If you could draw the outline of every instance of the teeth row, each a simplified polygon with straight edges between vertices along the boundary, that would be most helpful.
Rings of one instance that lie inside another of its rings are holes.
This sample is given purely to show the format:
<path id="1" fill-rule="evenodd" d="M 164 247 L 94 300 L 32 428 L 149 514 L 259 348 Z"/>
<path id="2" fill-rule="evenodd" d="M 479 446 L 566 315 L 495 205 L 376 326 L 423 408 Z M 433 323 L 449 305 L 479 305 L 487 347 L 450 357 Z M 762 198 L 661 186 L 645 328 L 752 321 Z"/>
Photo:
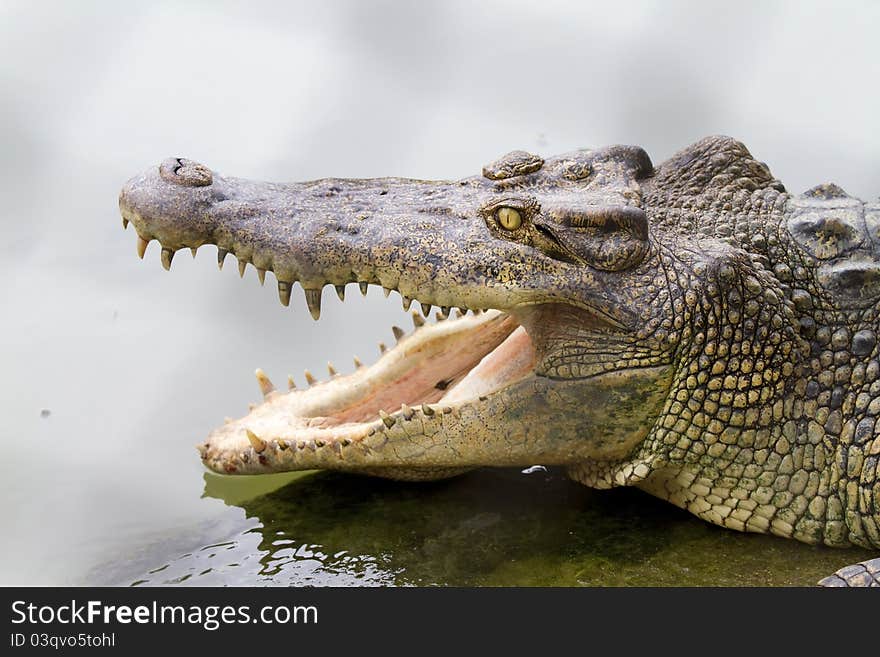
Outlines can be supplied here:
<path id="1" fill-rule="evenodd" d="M 275 391 L 276 387 L 262 369 L 257 369 L 255 373 L 259 386 L 264 397 Z M 417 329 L 425 325 L 425 320 L 414 310 L 411 314 L 414 328 Z M 401 328 L 395 325 L 391 329 L 397 343 L 403 340 L 406 336 L 406 332 Z M 310 387 L 319 382 L 309 370 L 304 370 L 304 377 Z M 327 367 L 330 378 L 336 376 L 338 372 L 332 362 L 327 362 Z M 288 374 L 288 390 L 296 390 L 296 385 L 292 376 Z M 352 360 L 357 370 L 364 366 L 362 361 L 355 355 Z M 384 354 L 387 350 L 387 345 L 383 342 L 378 342 L 379 354 Z M 436 320 L 441 321 L 446 319 L 438 314 Z M 474 311 L 476 315 L 483 311 Z M 464 315 L 459 313 L 458 318 Z"/>
<path id="2" fill-rule="evenodd" d="M 266 374 L 262 369 L 256 369 L 255 375 L 262 394 L 266 397 L 276 390 L 275 386 Z M 395 338 L 398 343 L 406 337 L 406 332 L 401 328 L 397 326 L 392 326 L 392 332 Z M 425 320 L 414 311 L 412 317 L 415 329 L 419 328 L 425 324 Z M 309 386 L 315 385 L 318 381 L 312 373 L 308 370 L 304 370 L 304 376 Z M 332 362 L 328 362 L 327 367 L 329 375 L 331 378 L 339 374 Z M 353 356 L 353 362 L 357 370 L 363 367 L 363 363 L 357 356 Z M 292 390 L 296 389 L 296 384 L 292 376 L 288 375 L 288 389 Z M 378 345 L 380 354 L 384 354 L 387 350 L 385 343 L 381 342 Z"/>
<path id="3" fill-rule="evenodd" d="M 401 404 L 400 410 L 393 414 L 390 414 L 383 410 L 378 410 L 378 416 L 384 425 L 389 429 L 395 426 L 398 421 L 403 422 L 411 421 L 420 413 L 424 416 L 429 418 L 439 414 L 454 414 L 457 410 L 450 406 L 422 404 L 417 408 L 414 409 L 406 404 Z M 376 432 L 372 430 L 367 435 L 372 435 Z"/>
<path id="4" fill-rule="evenodd" d="M 321 312 L 322 288 L 317 289 L 303 288 L 307 306 L 313 319 L 318 320 Z M 279 280 L 277 284 L 280 302 L 285 306 L 289 306 L 293 283 Z M 165 270 L 169 270 L 176 251 L 164 246 L 161 249 L 160 261 Z M 142 260 L 150 240 L 137 234 L 137 254 Z M 451 307 L 441 306 L 436 314 L 437 321 L 449 318 Z M 222 270 L 223 264 L 230 251 L 226 249 L 218 247 L 218 267 Z M 422 315 L 427 319 L 434 308 L 428 303 L 418 302 Z M 335 291 L 341 302 L 345 300 L 345 284 L 334 284 Z M 240 276 L 244 276 L 249 261 L 242 259 L 238 259 L 238 269 Z M 456 316 L 460 317 L 471 311 L 475 314 L 483 311 L 476 309 L 469 309 L 460 306 L 456 311 Z M 414 300 L 401 294 L 403 309 L 409 312 Z M 358 285 L 362 295 L 366 296 L 370 283 L 359 280 Z M 261 285 L 265 283 L 266 270 L 255 266 Z M 388 297 L 393 290 L 383 286 L 384 296 Z M 198 247 L 190 247 L 190 251 L 195 259 Z M 126 229 L 130 220 L 123 218 L 123 225 Z M 414 319 L 417 313 L 413 313 Z"/>
<path id="5" fill-rule="evenodd" d="M 384 431 L 392 428 L 399 422 L 404 423 L 412 421 L 420 416 L 428 419 L 441 415 L 457 413 L 455 407 L 423 404 L 416 408 L 412 408 L 406 404 L 402 404 L 400 410 L 394 414 L 390 414 L 383 410 L 378 410 L 378 419 L 383 424 L 371 427 L 367 433 L 367 436 L 375 435 L 377 431 Z M 275 448 L 281 451 L 294 448 L 301 450 L 307 448 L 321 448 L 326 446 L 335 445 L 346 447 L 351 445 L 353 441 L 347 438 L 321 440 L 323 439 L 314 439 L 307 441 L 300 441 L 294 446 L 284 439 L 264 439 L 250 429 L 246 428 L 245 433 L 252 448 L 257 454 L 261 454 L 269 447 Z M 245 452 L 242 456 L 246 456 Z"/>

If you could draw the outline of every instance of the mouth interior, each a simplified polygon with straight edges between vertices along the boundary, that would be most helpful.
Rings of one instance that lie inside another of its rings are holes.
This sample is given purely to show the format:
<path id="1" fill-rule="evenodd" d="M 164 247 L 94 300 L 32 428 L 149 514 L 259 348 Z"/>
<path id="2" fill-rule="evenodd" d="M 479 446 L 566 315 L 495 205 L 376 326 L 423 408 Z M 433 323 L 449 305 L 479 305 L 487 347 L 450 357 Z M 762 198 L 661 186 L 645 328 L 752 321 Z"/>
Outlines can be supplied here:
<path id="1" fill-rule="evenodd" d="M 244 429 L 257 435 L 282 436 L 291 441 L 356 441 L 372 434 L 378 423 L 411 418 L 413 413 L 435 414 L 449 412 L 455 407 L 476 403 L 533 373 L 536 360 L 532 342 L 525 330 L 508 314 L 498 311 L 487 312 L 425 325 L 403 338 L 373 365 L 359 368 L 351 375 L 338 375 L 303 390 L 296 389 L 283 393 L 269 389 L 263 403 L 253 408 L 249 415 L 218 430 L 224 432 Z"/>
<path id="2" fill-rule="evenodd" d="M 415 406 L 466 400 L 490 393 L 500 386 L 524 373 L 517 364 L 528 366 L 534 363 L 520 363 L 522 356 L 513 363 L 509 360 L 515 347 L 532 347 L 527 335 L 508 315 L 496 312 L 482 320 L 466 317 L 444 324 L 430 325 L 403 339 L 400 344 L 364 372 L 362 376 L 339 377 L 326 383 L 324 393 L 329 395 L 326 419 L 328 423 L 363 422 L 373 420 L 380 410 L 397 410 L 403 405 Z"/>
<path id="3" fill-rule="evenodd" d="M 493 394 L 533 374 L 536 366 L 535 348 L 527 332 L 510 314 L 497 310 L 464 312 L 454 319 L 448 318 L 448 306 L 434 324 L 418 318 L 413 334 L 404 336 L 395 329 L 399 342 L 370 367 L 359 366 L 351 375 L 338 375 L 332 372 L 329 380 L 317 383 L 309 376 L 309 388 L 278 392 L 260 369 L 256 374 L 264 395 L 263 402 L 252 406 L 249 414 L 237 420 L 230 420 L 214 431 L 199 449 L 205 459 L 212 445 L 219 449 L 242 449 L 249 443 L 258 454 L 266 447 L 262 435 L 281 446 L 312 447 L 347 445 L 373 435 L 383 424 L 391 428 L 399 419 L 410 420 L 416 412 L 427 416 L 449 413 L 468 405 L 481 403 Z M 134 222 L 138 235 L 138 255 L 142 258 L 151 239 L 159 239 L 162 245 L 162 266 L 169 270 L 174 252 L 144 218 L 123 207 L 123 227 Z M 316 290 L 304 288 L 310 312 L 316 320 L 320 314 L 320 287 Z M 239 263 L 239 273 L 243 276 L 247 264 L 254 264 L 254 254 L 236 253 Z M 279 280 L 279 294 L 283 305 L 289 304 L 291 283 Z M 220 246 L 218 241 L 218 264 L 221 268 L 226 255 L 233 252 L 232 245 Z M 374 275 L 358 282 L 364 294 L 367 285 L 384 283 Z M 435 300 L 423 301 L 415 298 L 426 316 Z M 267 270 L 257 267 L 261 283 Z M 194 255 L 199 244 L 189 245 Z"/>

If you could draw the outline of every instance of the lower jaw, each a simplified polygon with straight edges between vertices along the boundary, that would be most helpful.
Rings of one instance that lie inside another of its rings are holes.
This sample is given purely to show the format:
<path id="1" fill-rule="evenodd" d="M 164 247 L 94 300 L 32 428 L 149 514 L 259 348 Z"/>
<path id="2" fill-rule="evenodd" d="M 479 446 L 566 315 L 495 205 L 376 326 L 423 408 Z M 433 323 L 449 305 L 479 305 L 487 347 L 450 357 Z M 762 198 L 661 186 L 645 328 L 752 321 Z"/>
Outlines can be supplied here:
<path id="1" fill-rule="evenodd" d="M 552 379 L 532 373 L 473 401 L 430 404 L 427 414 L 420 406 L 376 422 L 358 423 L 358 436 L 347 427 L 327 428 L 317 437 L 290 442 L 283 438 L 244 438 L 217 430 L 202 449 L 206 466 L 222 473 L 252 474 L 313 469 L 328 469 L 404 479 L 436 479 L 481 466 L 573 465 L 579 463 L 624 462 L 644 440 L 666 402 L 674 372 L 672 364 L 608 372 L 583 379 Z"/>
<path id="2" fill-rule="evenodd" d="M 403 339 L 372 366 L 359 368 L 355 373 L 311 385 L 308 389 L 278 393 L 259 370 L 258 378 L 265 394 L 264 401 L 253 407 L 248 415 L 217 428 L 199 448 L 204 464 L 214 471 L 230 474 L 248 474 L 320 468 L 363 471 L 419 464 L 412 473 L 394 472 L 395 478 L 433 478 L 419 475 L 421 468 L 442 469 L 455 457 L 454 436 L 489 409 L 489 399 L 505 388 L 534 374 L 535 356 L 529 336 L 509 315 L 494 310 L 483 314 L 425 325 Z"/>
<path id="3" fill-rule="evenodd" d="M 316 469 L 328 469 L 408 479 L 440 478 L 478 466 L 568 465 L 588 460 L 623 460 L 645 438 L 667 400 L 674 372 L 672 364 L 621 369 L 575 379 L 556 379 L 536 374 L 536 352 L 529 334 L 512 316 L 496 310 L 424 326 L 402 339 L 376 363 L 345 376 L 336 376 L 305 389 L 278 393 L 258 371 L 265 397 L 248 415 L 217 428 L 199 448 L 205 465 L 218 473 L 251 474 Z"/>

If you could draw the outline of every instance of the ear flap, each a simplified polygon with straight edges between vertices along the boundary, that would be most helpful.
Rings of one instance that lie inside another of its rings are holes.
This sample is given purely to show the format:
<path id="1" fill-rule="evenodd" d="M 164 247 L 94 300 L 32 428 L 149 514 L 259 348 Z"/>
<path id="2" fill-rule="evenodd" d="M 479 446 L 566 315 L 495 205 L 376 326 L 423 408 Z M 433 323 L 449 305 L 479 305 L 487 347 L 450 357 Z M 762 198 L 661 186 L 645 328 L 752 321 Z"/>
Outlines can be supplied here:
<path id="1" fill-rule="evenodd" d="M 621 206 L 550 214 L 553 224 L 536 223 L 538 228 L 551 233 L 557 243 L 561 244 L 565 251 L 593 268 L 608 271 L 619 271 L 635 267 L 642 261 L 648 250 L 648 222 L 646 214 L 640 208 L 629 206 Z"/>

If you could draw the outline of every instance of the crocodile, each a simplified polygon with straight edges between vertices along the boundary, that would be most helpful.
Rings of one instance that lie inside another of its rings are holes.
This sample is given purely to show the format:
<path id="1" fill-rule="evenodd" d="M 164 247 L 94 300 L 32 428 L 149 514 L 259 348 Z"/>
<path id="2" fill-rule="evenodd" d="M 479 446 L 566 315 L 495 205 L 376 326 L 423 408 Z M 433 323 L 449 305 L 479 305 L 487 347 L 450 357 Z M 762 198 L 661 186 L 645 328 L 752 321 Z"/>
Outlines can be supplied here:
<path id="1" fill-rule="evenodd" d="M 262 370 L 255 372 L 264 398 L 243 418 L 225 421 L 198 448 L 205 467 L 224 474 L 250 474 L 321 468 L 403 480 L 443 479 L 483 466 L 563 466 L 570 478 L 590 487 L 636 486 L 720 527 L 792 538 L 812 545 L 880 547 L 880 355 L 880 203 L 864 203 L 830 182 L 793 195 L 740 141 L 713 135 L 683 149 L 658 166 L 637 145 L 582 149 L 547 158 L 516 150 L 484 166 L 480 174 L 449 182 L 398 178 L 332 179 L 280 184 L 224 176 L 193 160 L 172 157 L 127 181 L 118 197 L 124 227 L 135 225 L 139 257 L 157 239 L 166 271 L 179 249 L 217 245 L 219 267 L 232 252 L 242 275 L 250 263 L 262 282 L 272 270 L 284 306 L 298 281 L 312 317 L 319 319 L 324 286 L 333 285 L 341 300 L 349 283 L 397 292 L 412 315 L 416 330 L 393 329 L 397 342 L 373 364 L 344 375 L 329 366 L 329 379 L 319 382 L 307 371 L 308 388 L 278 391 Z M 880 585 L 880 558 L 843 568 L 819 583 L 831 586 Z"/>

